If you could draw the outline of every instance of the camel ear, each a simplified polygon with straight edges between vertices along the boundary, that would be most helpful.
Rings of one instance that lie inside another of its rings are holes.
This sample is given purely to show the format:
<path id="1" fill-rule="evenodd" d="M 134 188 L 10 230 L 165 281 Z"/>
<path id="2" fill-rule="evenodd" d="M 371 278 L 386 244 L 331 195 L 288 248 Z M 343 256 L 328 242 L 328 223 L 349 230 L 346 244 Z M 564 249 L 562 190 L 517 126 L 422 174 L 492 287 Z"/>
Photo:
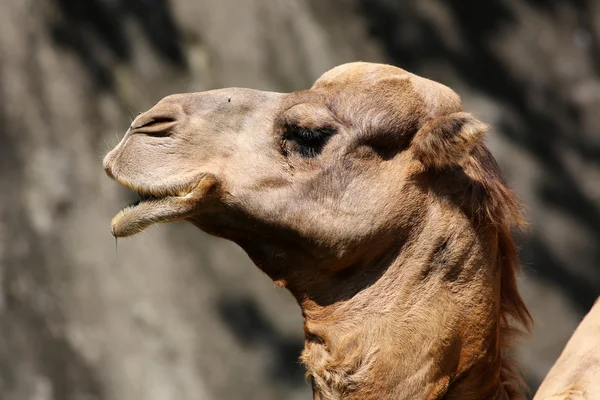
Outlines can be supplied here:
<path id="1" fill-rule="evenodd" d="M 468 157 L 475 146 L 480 143 L 484 134 L 489 127 L 475 118 L 471 114 L 464 112 L 458 112 L 433 119 L 420 128 L 413 138 L 411 146 L 416 158 L 420 160 L 426 167 L 441 168 L 451 165 L 458 165 Z"/>

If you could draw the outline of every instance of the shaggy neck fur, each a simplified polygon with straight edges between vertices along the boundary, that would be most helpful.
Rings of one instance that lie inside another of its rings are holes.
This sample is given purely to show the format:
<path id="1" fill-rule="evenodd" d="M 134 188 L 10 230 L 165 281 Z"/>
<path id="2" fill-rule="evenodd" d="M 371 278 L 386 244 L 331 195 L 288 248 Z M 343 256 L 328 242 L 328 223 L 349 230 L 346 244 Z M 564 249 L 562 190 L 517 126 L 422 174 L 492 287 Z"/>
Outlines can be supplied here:
<path id="1" fill-rule="evenodd" d="M 488 181 L 492 184 L 485 191 L 495 201 L 479 203 L 477 209 L 481 217 L 459 213 L 452 207 L 442 203 L 432 205 L 423 223 L 394 248 L 380 249 L 381 257 L 363 265 L 356 265 L 304 288 L 290 288 L 300 302 L 305 320 L 305 346 L 301 359 L 312 379 L 314 398 L 319 400 L 444 399 L 478 400 L 483 399 L 524 399 L 525 386 L 506 354 L 515 336 L 530 329 L 531 319 L 517 291 L 516 276 L 519 267 L 516 247 L 510 229 L 519 215 L 511 195 L 499 181 Z"/>
<path id="2" fill-rule="evenodd" d="M 351 298 L 330 304 L 321 296 L 307 294 L 301 303 L 305 320 L 306 340 L 302 360 L 313 380 L 315 399 L 325 400 L 342 399 L 438 399 L 445 396 L 449 399 L 493 399 L 499 397 L 502 383 L 512 384 L 502 371 L 506 366 L 499 353 L 501 331 L 499 318 L 500 276 L 495 255 L 482 256 L 482 248 L 476 237 L 463 248 L 450 250 L 453 234 L 429 240 L 425 248 L 407 243 L 402 253 L 393 260 L 381 260 L 365 268 L 377 276 L 385 270 L 380 278 Z M 328 298 L 337 290 L 347 291 L 347 285 L 354 283 L 353 272 L 331 279 Z M 493 275 L 488 270 L 497 270 Z"/>

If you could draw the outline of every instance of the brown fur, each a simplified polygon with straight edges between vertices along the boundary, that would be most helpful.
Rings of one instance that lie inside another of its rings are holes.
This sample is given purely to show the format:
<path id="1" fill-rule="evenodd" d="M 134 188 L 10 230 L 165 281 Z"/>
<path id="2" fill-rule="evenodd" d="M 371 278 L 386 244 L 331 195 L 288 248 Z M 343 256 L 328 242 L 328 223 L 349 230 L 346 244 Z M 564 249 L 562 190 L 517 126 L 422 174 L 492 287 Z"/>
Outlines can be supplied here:
<path id="1" fill-rule="evenodd" d="M 150 198 L 116 216 L 111 227 L 116 237 L 134 234 L 153 223 L 184 219 L 210 233 L 237 242 L 275 282 L 288 288 L 302 307 L 306 340 L 301 358 L 313 383 L 314 399 L 380 400 L 385 399 L 522 399 L 523 384 L 508 354 L 517 333 L 530 328 L 531 318 L 517 291 L 518 254 L 511 232 L 523 224 L 517 199 L 504 183 L 497 165 L 482 141 L 487 126 L 463 111 L 459 97 L 450 88 L 388 65 L 351 62 L 327 72 L 308 90 L 287 94 L 232 89 L 167 97 L 136 119 L 121 143 L 104 159 L 108 175 Z"/>

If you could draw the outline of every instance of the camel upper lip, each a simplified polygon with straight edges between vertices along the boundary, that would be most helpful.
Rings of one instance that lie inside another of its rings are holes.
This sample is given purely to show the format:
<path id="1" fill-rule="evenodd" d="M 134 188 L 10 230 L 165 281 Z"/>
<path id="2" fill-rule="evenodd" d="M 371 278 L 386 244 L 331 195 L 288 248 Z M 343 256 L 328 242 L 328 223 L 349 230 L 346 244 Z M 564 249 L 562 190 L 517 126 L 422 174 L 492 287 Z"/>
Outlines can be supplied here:
<path id="1" fill-rule="evenodd" d="M 144 190 L 136 190 L 126 186 L 131 190 L 137 194 L 138 198 L 124 208 L 127 209 L 134 208 L 145 202 L 146 203 L 156 202 L 156 201 L 172 199 L 177 198 L 182 198 L 186 196 L 189 192 L 183 191 L 179 191 L 177 194 L 173 193 L 164 191 L 160 192 L 152 192 Z"/>
<path id="2" fill-rule="evenodd" d="M 141 185 L 115 177 L 114 179 L 121 185 L 134 192 L 139 196 L 139 200 L 142 201 L 157 200 L 170 197 L 184 197 L 192 191 L 193 185 L 189 184 L 185 185 L 181 184 L 177 185 L 173 185 L 170 187 L 159 186 L 153 187 L 148 187 L 144 185 Z"/>

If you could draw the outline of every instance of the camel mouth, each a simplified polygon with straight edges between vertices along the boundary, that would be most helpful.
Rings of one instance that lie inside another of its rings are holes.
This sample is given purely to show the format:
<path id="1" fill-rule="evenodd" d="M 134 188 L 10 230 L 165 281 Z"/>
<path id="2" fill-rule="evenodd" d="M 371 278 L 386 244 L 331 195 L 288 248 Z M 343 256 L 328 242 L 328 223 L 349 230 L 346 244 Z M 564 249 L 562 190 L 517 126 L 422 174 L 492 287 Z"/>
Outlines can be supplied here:
<path id="1" fill-rule="evenodd" d="M 156 201 L 170 197 L 183 197 L 180 195 L 162 195 L 152 194 L 148 192 L 138 191 L 131 189 L 138 197 L 138 199 L 133 201 L 126 207 L 123 209 L 131 209 L 136 207 L 145 202 L 149 202 Z"/>
<path id="2" fill-rule="evenodd" d="M 132 236 L 157 223 L 167 223 L 185 219 L 195 209 L 195 204 L 198 200 L 196 194 L 199 183 L 187 188 L 183 187 L 175 189 L 153 188 L 149 189 L 133 185 L 128 182 L 123 182 L 117 179 L 119 183 L 135 192 L 139 198 L 121 210 L 114 216 L 111 222 L 111 233 L 116 237 L 125 237 Z"/>

